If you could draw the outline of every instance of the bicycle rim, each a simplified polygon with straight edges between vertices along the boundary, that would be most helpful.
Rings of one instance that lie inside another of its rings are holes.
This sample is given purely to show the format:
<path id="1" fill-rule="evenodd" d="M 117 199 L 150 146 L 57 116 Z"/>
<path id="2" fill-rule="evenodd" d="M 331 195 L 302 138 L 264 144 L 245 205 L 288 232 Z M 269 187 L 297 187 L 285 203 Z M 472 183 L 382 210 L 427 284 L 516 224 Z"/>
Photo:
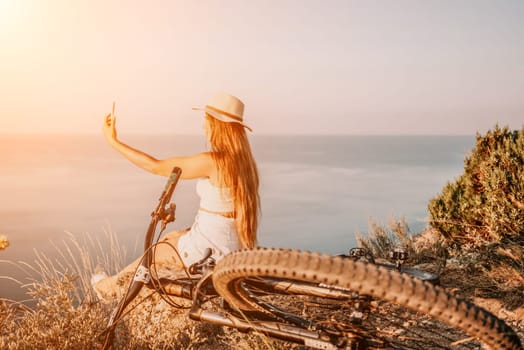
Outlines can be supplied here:
<path id="1" fill-rule="evenodd" d="M 343 337 L 364 338 L 362 344 L 374 348 L 417 349 L 479 349 L 482 344 L 498 349 L 522 349 L 518 337 L 506 324 L 488 312 L 462 300 L 453 297 L 441 288 L 412 278 L 403 274 L 373 265 L 337 257 L 293 250 L 269 249 L 259 249 L 248 251 L 234 252 L 217 263 L 213 277 L 213 282 L 218 293 L 231 305 L 241 310 L 263 312 L 283 322 L 290 323 L 331 336 L 338 345 L 343 346 Z"/>

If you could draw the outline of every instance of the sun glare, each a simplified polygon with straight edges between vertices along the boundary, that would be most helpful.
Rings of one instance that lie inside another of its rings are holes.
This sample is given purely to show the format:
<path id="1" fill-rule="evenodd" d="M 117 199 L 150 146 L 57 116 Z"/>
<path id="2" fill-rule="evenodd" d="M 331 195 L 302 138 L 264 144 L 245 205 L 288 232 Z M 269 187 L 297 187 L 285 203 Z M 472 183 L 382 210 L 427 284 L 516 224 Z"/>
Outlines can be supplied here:
<path id="1" fill-rule="evenodd" d="M 19 16 L 21 8 L 21 1 L 17 0 L 0 0 L 0 28 L 3 29 L 7 28 L 11 25 L 16 22 L 16 21 Z"/>

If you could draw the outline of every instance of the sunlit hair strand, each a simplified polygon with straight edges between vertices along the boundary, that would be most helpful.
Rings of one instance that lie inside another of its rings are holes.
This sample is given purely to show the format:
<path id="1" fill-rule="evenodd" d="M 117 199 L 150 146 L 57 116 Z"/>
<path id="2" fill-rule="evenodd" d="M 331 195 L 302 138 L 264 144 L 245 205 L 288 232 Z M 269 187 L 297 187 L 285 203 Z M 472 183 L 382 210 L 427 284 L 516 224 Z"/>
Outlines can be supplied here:
<path id="1" fill-rule="evenodd" d="M 260 200 L 258 192 L 259 184 L 258 171 L 244 127 L 237 123 L 229 123 L 220 121 L 206 114 L 206 118 L 209 125 L 209 138 L 213 157 L 217 167 L 220 185 L 232 189 L 231 195 L 233 197 L 237 231 L 243 248 L 254 248 L 257 243 L 257 231 L 260 207 Z"/>

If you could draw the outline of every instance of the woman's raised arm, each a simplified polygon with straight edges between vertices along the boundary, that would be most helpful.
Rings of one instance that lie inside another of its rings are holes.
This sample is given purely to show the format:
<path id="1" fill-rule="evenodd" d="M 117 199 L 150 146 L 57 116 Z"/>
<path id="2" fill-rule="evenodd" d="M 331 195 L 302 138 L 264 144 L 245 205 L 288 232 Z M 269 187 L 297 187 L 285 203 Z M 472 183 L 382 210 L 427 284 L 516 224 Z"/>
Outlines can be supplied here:
<path id="1" fill-rule="evenodd" d="M 103 128 L 103 132 L 107 142 L 113 148 L 134 164 L 139 167 L 153 174 L 164 176 L 169 176 L 174 166 L 182 168 L 181 179 L 188 179 L 202 177 L 209 177 L 214 169 L 214 162 L 210 153 L 206 152 L 186 157 L 175 157 L 159 160 L 144 152 L 134 148 L 118 140 L 116 129 L 116 119 L 114 115 L 108 114 L 104 121 Z"/>

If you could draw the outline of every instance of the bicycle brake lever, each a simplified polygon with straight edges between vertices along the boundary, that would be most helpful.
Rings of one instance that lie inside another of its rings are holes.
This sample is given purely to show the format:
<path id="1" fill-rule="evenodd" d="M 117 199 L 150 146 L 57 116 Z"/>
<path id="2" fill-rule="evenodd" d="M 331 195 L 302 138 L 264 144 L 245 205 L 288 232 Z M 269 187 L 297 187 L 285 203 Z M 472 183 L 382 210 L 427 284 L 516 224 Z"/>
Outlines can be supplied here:
<path id="1" fill-rule="evenodd" d="M 171 202 L 168 209 L 163 208 L 161 219 L 162 219 L 161 230 L 163 231 L 166 227 L 168 223 L 174 222 L 176 218 L 175 217 L 176 204 Z"/>

